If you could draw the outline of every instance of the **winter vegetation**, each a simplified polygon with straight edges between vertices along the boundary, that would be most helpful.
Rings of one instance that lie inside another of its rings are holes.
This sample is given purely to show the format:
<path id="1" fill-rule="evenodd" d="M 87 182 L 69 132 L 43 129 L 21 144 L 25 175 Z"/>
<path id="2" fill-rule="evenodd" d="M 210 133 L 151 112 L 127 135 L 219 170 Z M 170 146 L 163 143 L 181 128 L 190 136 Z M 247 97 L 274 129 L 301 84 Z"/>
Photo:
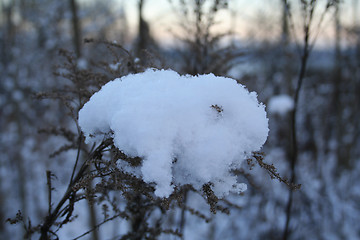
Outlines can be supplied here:
<path id="1" fill-rule="evenodd" d="M 268 130 L 268 123 L 264 106 L 258 103 L 254 92 L 250 94 L 244 87 L 232 79 L 212 75 L 182 76 L 171 70 L 160 70 L 150 69 L 142 73 L 131 75 L 109 82 L 103 86 L 99 92 L 95 93 L 79 112 L 79 125 L 86 138 L 86 142 L 92 142 L 97 139 L 112 138 L 116 147 L 127 155 L 133 157 L 141 157 L 143 160 L 140 177 L 146 182 L 155 184 L 155 195 L 159 197 L 169 197 L 175 187 L 190 185 L 199 191 L 204 184 L 212 183 L 214 194 L 221 197 L 228 195 L 230 191 L 241 192 L 246 189 L 246 184 L 236 184 L 236 176 L 231 176 L 229 170 L 239 168 L 242 159 L 248 158 L 252 151 L 259 151 L 267 138 Z"/>
<path id="2" fill-rule="evenodd" d="M 0 239 L 175 239 L 351 239 L 360 239 L 360 188 L 357 183 L 360 179 L 360 38 L 359 5 L 357 0 L 276 0 L 264 1 L 226 0 L 169 0 L 99 1 L 0 0 L 0 172 Z"/>

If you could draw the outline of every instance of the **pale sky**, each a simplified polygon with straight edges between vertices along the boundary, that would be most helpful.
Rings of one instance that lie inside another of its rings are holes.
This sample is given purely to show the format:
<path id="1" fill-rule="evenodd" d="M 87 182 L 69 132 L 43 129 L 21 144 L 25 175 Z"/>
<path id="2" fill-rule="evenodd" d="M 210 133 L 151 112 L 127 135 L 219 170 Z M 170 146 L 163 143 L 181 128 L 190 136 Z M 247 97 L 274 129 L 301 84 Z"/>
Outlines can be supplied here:
<path id="1" fill-rule="evenodd" d="M 175 13 L 168 0 L 146 0 L 144 7 L 144 19 L 151 23 L 151 30 L 154 35 L 162 40 L 171 39 L 172 35 L 169 31 L 170 27 L 172 30 L 176 29 L 178 20 Z M 235 30 L 240 36 L 247 33 L 240 29 L 244 29 L 247 21 L 251 21 L 255 17 L 257 9 L 260 8 L 261 1 L 237 0 L 231 0 L 229 7 L 232 11 L 237 10 L 237 14 L 235 23 L 231 23 L 231 11 L 220 11 L 218 19 L 221 23 L 218 28 L 225 31 L 235 24 Z M 123 4 L 127 12 L 127 14 L 131 28 L 136 30 L 136 27 L 138 23 L 137 0 L 118 0 L 119 4 Z M 266 6 L 271 6 L 270 2 L 279 1 L 277 0 L 268 0 L 264 1 Z M 175 6 L 178 0 L 172 0 Z"/>
<path id="2" fill-rule="evenodd" d="M 220 12 L 217 19 L 220 23 L 217 28 L 217 31 L 226 31 L 231 30 L 235 32 L 238 38 L 245 38 L 251 36 L 255 39 L 264 38 L 268 39 L 276 38 L 281 29 L 281 19 L 282 13 L 281 0 L 229 0 L 229 7 L 230 11 L 225 10 Z M 168 29 L 176 32 L 178 28 L 178 19 L 168 0 L 145 0 L 144 9 L 144 19 L 150 23 L 151 33 L 156 40 L 165 44 L 173 42 L 173 36 Z M 136 35 L 138 22 L 138 15 L 137 8 L 138 0 L 114 0 L 120 6 L 124 6 L 130 29 L 131 35 Z M 322 25 L 321 30 L 317 41 L 319 45 L 327 45 L 332 44 L 334 33 L 333 10 L 326 15 Z M 348 25 L 353 24 L 355 20 L 358 21 L 357 17 L 354 13 L 359 12 L 359 3 L 356 10 L 353 7 L 355 2 L 360 0 L 344 0 L 341 9 L 341 23 Z M 316 18 L 314 26 L 316 27 L 327 0 L 319 0 L 318 10 L 316 13 Z M 301 21 L 299 19 L 300 14 L 294 14 L 294 24 L 297 29 L 301 29 Z M 297 0 L 290 0 L 292 10 L 296 9 Z M 176 5 L 180 0 L 171 0 Z M 300 39 L 301 35 L 299 31 L 297 38 Z M 300 11 L 294 11 L 295 13 Z"/>

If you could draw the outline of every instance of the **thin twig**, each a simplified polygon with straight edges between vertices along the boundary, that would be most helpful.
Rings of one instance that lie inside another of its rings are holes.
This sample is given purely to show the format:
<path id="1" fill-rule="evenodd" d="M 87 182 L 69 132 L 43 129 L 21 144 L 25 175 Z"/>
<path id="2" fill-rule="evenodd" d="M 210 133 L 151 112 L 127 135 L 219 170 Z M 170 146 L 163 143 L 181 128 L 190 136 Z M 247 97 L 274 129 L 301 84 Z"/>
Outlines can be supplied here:
<path id="1" fill-rule="evenodd" d="M 52 209 L 52 203 L 50 202 L 52 202 L 51 198 L 52 200 L 52 192 L 51 179 L 51 175 L 52 175 L 51 171 L 47 170 L 49 171 L 46 171 L 47 178 L 48 194 L 48 213 L 50 216 Z"/>
<path id="2" fill-rule="evenodd" d="M 112 217 L 107 219 L 100 223 L 96 225 L 91 229 L 75 238 L 71 239 L 73 240 L 76 240 L 81 238 L 89 234 L 97 229 L 102 225 L 119 217 L 121 217 L 128 216 L 124 213 L 120 213 L 120 214 L 115 215 Z"/>
<path id="3" fill-rule="evenodd" d="M 73 187 L 83 178 L 84 174 L 88 168 L 88 161 L 96 157 L 107 147 L 112 143 L 112 139 L 107 139 L 107 140 L 101 143 L 89 156 L 87 160 L 83 164 L 74 178 L 72 182 L 68 187 L 66 191 L 54 210 L 45 218 L 45 222 L 41 225 L 41 235 L 39 239 L 42 240 L 47 240 L 48 238 L 48 234 L 50 231 L 50 229 L 59 217 L 59 213 L 60 213 L 63 206 L 67 200 L 70 200 L 74 193 L 74 191 Z"/>
<path id="4" fill-rule="evenodd" d="M 309 5 L 309 2 L 302 2 L 303 6 L 304 30 L 304 43 L 303 52 L 301 58 L 301 64 L 297 84 L 295 93 L 294 98 L 294 108 L 291 114 L 291 156 L 291 164 L 290 168 L 291 176 L 290 183 L 294 183 L 296 179 L 296 173 L 295 169 L 298 158 L 298 144 L 296 128 L 297 126 L 297 115 L 299 96 L 303 83 L 304 78 L 305 76 L 308 59 L 310 52 L 309 44 L 310 32 L 310 27 L 312 23 L 314 10 L 316 5 L 316 1 L 310 1 L 310 10 L 308 9 Z M 293 190 L 290 190 L 286 210 L 286 218 L 285 227 L 283 235 L 283 240 L 287 240 L 289 236 L 289 225 L 291 217 L 291 211 L 293 200 Z"/>
<path id="5" fill-rule="evenodd" d="M 188 190 L 184 190 L 183 195 L 183 200 L 182 204 L 183 204 L 181 208 L 181 216 L 180 221 L 179 232 L 180 232 L 182 236 L 182 240 L 183 238 L 184 228 L 186 220 L 186 211 L 185 213 L 186 207 L 188 192 Z"/>
<path id="6" fill-rule="evenodd" d="M 82 138 L 82 134 L 81 131 L 79 137 L 78 142 L 78 146 L 76 159 L 73 169 L 72 174 L 70 180 L 70 185 L 72 184 L 74 175 L 76 170 L 80 155 L 81 149 Z"/>

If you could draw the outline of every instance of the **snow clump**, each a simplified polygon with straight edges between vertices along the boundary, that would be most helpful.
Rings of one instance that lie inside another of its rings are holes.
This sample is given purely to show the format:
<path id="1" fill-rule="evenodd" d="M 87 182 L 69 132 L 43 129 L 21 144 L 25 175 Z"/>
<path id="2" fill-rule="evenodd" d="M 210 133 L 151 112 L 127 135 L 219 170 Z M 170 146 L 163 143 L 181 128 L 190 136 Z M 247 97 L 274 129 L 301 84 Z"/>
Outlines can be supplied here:
<path id="1" fill-rule="evenodd" d="M 269 101 L 268 104 L 268 109 L 270 113 L 273 113 L 278 114 L 283 116 L 284 115 L 290 111 L 293 110 L 294 106 L 294 102 L 292 98 L 289 96 L 284 94 L 282 95 L 273 96 Z"/>
<path id="2" fill-rule="evenodd" d="M 236 176 L 231 174 L 230 170 L 239 167 L 242 161 L 254 151 L 260 150 L 267 138 L 268 132 L 268 122 L 264 105 L 258 102 L 256 93 L 247 91 L 244 86 L 239 84 L 231 78 L 218 77 L 211 74 L 195 76 L 182 76 L 171 70 L 160 70 L 150 69 L 142 73 L 134 74 L 113 80 L 102 87 L 100 91 L 94 94 L 79 112 L 79 124 L 86 137 L 87 143 L 101 140 L 106 136 L 113 137 L 114 145 L 128 155 L 133 157 L 138 156 L 142 158 L 143 162 L 139 172 L 140 176 L 146 183 L 155 183 L 155 194 L 159 197 L 167 197 L 173 192 L 174 186 L 190 184 L 195 188 L 200 190 L 204 184 L 212 183 L 214 193 L 220 198 L 231 192 L 241 192 L 246 190 L 246 184 L 237 182 Z"/>

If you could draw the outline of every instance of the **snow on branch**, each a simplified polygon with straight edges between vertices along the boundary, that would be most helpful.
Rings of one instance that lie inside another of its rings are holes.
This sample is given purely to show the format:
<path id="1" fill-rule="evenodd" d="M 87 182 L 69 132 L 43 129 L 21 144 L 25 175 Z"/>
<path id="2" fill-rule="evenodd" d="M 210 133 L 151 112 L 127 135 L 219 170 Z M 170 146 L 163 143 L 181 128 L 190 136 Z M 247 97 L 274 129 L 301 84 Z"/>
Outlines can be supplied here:
<path id="1" fill-rule="evenodd" d="M 260 150 L 267 138 L 268 132 L 268 122 L 264 105 L 258 102 L 256 93 L 247 91 L 244 86 L 239 84 L 231 78 L 217 77 L 212 74 L 193 76 L 188 75 L 182 76 L 171 70 L 160 70 L 150 69 L 142 73 L 133 74 L 114 80 L 104 85 L 100 91 L 94 94 L 79 112 L 79 123 L 88 143 L 101 140 L 105 137 L 112 138 L 116 147 L 131 157 L 139 157 L 143 160 L 141 166 L 136 167 L 131 165 L 121 166 L 136 174 L 146 182 L 155 184 L 155 194 L 159 197 L 167 197 L 172 193 L 175 186 L 191 185 L 198 190 L 202 190 L 204 185 L 209 186 L 217 197 L 222 197 L 231 192 L 241 192 L 246 190 L 246 184 L 238 183 L 231 170 L 239 167 L 243 160 L 250 156 L 252 152 Z"/>

